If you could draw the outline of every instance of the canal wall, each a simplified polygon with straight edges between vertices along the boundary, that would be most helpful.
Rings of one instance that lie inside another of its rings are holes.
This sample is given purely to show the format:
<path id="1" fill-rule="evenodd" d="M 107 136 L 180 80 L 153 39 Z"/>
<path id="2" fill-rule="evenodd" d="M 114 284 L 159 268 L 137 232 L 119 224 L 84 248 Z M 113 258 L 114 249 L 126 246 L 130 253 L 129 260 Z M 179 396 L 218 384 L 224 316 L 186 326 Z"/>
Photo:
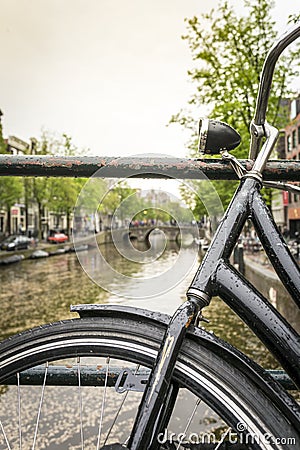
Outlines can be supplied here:
<path id="1" fill-rule="evenodd" d="M 282 284 L 273 268 L 270 265 L 264 264 L 252 257 L 245 256 L 244 260 L 245 264 L 245 276 L 270 302 L 279 311 L 282 316 L 286 318 L 291 325 L 300 333 L 300 311 L 291 298 L 289 294 Z"/>
<path id="2" fill-rule="evenodd" d="M 58 244 L 54 244 L 42 242 L 36 245 L 31 246 L 27 249 L 16 250 L 12 251 L 0 251 L 0 264 L 6 260 L 14 256 L 22 256 L 22 259 L 19 260 L 30 259 L 34 257 L 34 253 L 40 250 L 49 253 L 49 257 L 55 254 L 59 254 L 59 250 L 63 250 L 66 252 L 75 251 L 73 240 L 64 243 Z M 78 239 L 76 239 L 76 248 L 83 246 L 95 246 L 95 240 L 89 236 L 87 237 L 81 237 Z M 111 233 L 104 231 L 97 234 L 97 242 L 99 245 L 112 242 L 112 238 Z M 9 264 L 9 262 L 6 263 Z"/>
<path id="3" fill-rule="evenodd" d="M 137 240 L 139 242 L 148 242 L 149 233 L 154 232 L 153 226 L 147 226 L 143 227 L 140 227 L 128 229 L 121 228 L 119 229 L 107 230 L 99 232 L 99 233 L 86 236 L 77 236 L 75 242 L 76 252 L 80 246 L 85 246 L 94 247 L 98 245 L 108 244 L 114 242 L 123 242 L 127 239 Z M 19 256 L 20 260 L 25 259 L 34 258 L 34 253 L 38 250 L 42 250 L 52 255 L 59 249 L 63 249 L 66 251 L 74 251 L 74 244 L 72 239 L 71 241 L 60 244 L 53 244 L 42 242 L 23 250 L 5 251 L 0 251 L 0 264 L 9 264 L 9 261 L 5 262 L 5 260 L 12 259 L 13 256 Z M 163 226 L 160 229 L 169 241 L 175 241 L 180 240 L 180 229 L 186 232 L 190 231 L 190 227 L 185 226 L 179 229 L 179 228 L 172 226 Z M 200 237 L 203 237 L 203 230 L 199 230 Z"/>
<path id="4" fill-rule="evenodd" d="M 245 255 L 244 261 L 245 267 L 245 276 L 270 302 L 292 325 L 300 333 L 300 311 L 291 299 L 287 291 L 283 286 L 273 268 L 258 256 Z M 72 242 L 62 244 L 55 244 L 42 243 L 35 247 L 30 248 L 26 250 L 22 250 L 9 252 L 3 251 L 0 252 L 0 264 L 3 264 L 5 259 L 14 255 L 22 255 L 25 260 L 33 257 L 33 253 L 38 250 L 42 250 L 52 255 L 62 248 L 65 252 L 74 251 L 74 246 Z M 96 242 L 94 235 L 80 238 L 76 242 L 76 247 L 103 245 L 123 239 L 123 231 L 115 230 L 113 234 L 109 231 L 102 231 L 96 235 Z"/>
<path id="5" fill-rule="evenodd" d="M 55 252 L 60 249 L 64 249 L 66 252 L 72 250 L 73 248 L 73 244 L 71 243 L 55 244 L 49 244 L 43 243 L 36 246 L 29 247 L 28 249 L 23 249 L 15 251 L 1 251 L 0 254 L 0 263 L 5 260 L 13 256 L 23 256 L 22 260 L 23 259 L 30 259 L 34 253 L 38 250 L 42 250 L 50 254 Z"/>

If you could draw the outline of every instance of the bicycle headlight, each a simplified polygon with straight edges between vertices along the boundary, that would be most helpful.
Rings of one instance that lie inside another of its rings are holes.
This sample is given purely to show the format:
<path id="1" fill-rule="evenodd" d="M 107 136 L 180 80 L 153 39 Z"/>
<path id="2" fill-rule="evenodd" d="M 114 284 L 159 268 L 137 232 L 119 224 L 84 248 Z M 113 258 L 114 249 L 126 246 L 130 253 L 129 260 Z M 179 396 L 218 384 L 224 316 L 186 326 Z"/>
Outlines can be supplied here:
<path id="1" fill-rule="evenodd" d="M 199 126 L 199 151 L 204 154 L 217 154 L 223 151 L 227 150 L 231 150 L 235 148 L 240 144 L 241 140 L 240 136 L 232 127 L 225 123 L 220 121 L 208 119 L 200 119 Z"/>

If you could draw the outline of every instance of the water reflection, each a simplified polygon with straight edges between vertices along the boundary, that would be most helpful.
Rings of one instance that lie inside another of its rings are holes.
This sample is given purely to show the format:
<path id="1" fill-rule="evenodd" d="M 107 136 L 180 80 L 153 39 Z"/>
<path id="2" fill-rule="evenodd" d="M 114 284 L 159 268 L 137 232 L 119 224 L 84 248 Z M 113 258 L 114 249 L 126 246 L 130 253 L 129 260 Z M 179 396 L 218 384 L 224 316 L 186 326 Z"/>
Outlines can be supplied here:
<path id="1" fill-rule="evenodd" d="M 167 243 L 164 235 L 160 233 L 150 234 L 150 244 L 139 242 L 134 246 L 129 240 L 122 239 L 114 243 L 116 245 L 95 247 L 93 251 L 88 255 L 81 252 L 77 255 L 84 270 L 94 282 L 112 294 L 128 298 L 141 299 L 158 296 L 172 289 L 182 281 L 187 278 L 194 265 L 198 260 L 198 249 L 196 245 L 190 245 L 188 248 L 183 245 L 179 248 L 175 241 L 170 241 L 167 252 L 165 251 Z"/>
<path id="2" fill-rule="evenodd" d="M 155 280 L 155 276 L 162 273 L 166 274 L 178 256 L 178 246 L 174 243 L 169 243 L 162 255 L 154 261 L 148 261 L 146 252 L 144 264 L 139 264 L 122 257 L 110 243 L 102 247 L 102 251 L 116 269 L 132 275 L 121 288 L 128 293 L 131 299 L 111 294 L 93 283 L 82 269 L 75 253 L 64 254 L 41 260 L 26 260 L 14 266 L 1 267 L 0 272 L 1 291 L 0 296 L 2 311 L 0 318 L 1 339 L 33 326 L 70 317 L 69 308 L 70 304 L 87 303 L 118 303 L 155 310 L 172 314 L 185 299 L 185 293 L 196 270 L 196 263 L 188 276 L 175 286 L 161 295 L 152 298 L 132 299 L 138 288 L 136 282 L 140 277 Z M 73 442 L 79 435 L 78 420 L 78 405 L 70 401 L 69 395 L 71 388 L 57 388 L 47 387 L 45 397 L 42 419 L 38 437 L 38 448 L 55 448 L 61 450 L 67 448 L 82 448 Z M 263 366 L 276 369 L 277 364 L 247 326 L 239 320 L 220 299 L 214 298 L 205 312 L 205 317 L 211 322 L 204 327 L 236 346 Z M 84 412 L 85 448 L 95 448 L 100 407 L 102 399 L 96 388 L 85 388 L 83 407 Z M 16 402 L 16 389 L 11 386 L 0 388 L 0 419 L 9 435 L 12 443 L 18 443 L 18 412 Z M 24 428 L 27 435 L 33 436 L 40 395 L 41 387 L 22 387 L 22 402 L 25 414 L 24 419 Z M 223 429 L 223 422 L 203 402 L 194 418 L 194 429 L 199 432 Z M 179 413 L 174 415 L 172 427 L 177 433 L 183 431 L 184 427 L 181 414 L 193 409 L 194 399 L 181 392 L 178 402 Z M 106 277 L 105 267 L 99 259 L 97 249 L 81 252 L 81 256 L 96 274 Z M 116 436 L 125 431 L 128 423 L 128 415 L 139 394 L 132 393 L 115 431 Z M 111 388 L 109 394 L 112 411 L 116 409 L 121 399 Z M 27 442 L 24 435 L 24 449 L 32 449 L 32 440 Z M 0 436 L 0 447 L 4 449 L 3 436 Z M 73 397 L 78 404 L 78 394 L 77 389 Z M 188 255 L 193 249 L 185 248 L 184 252 Z M 166 276 L 159 279 L 162 284 L 167 281 Z M 108 282 L 113 286 L 114 280 L 108 278 Z M 291 302 L 287 300 L 285 304 L 290 308 Z M 141 252 L 144 246 L 139 243 Z M 164 284 L 160 288 L 164 292 Z M 6 413 L 9 404 L 9 414 Z M 106 363 L 100 360 L 101 365 Z"/>
<path id="3" fill-rule="evenodd" d="M 175 287 L 156 297 L 135 299 L 131 298 L 140 295 L 139 286 L 136 281 L 140 278 L 149 278 L 154 284 L 156 275 L 164 272 L 165 276 L 160 277 L 160 290 L 164 291 L 164 283 L 168 284 L 168 268 L 172 266 L 178 255 L 178 245 L 173 242 L 168 244 L 165 252 L 154 262 L 139 264 L 122 257 L 111 244 L 102 245 L 102 251 L 116 269 L 134 276 L 128 278 L 123 286 L 117 286 L 124 292 L 129 293 L 127 298 L 112 294 L 102 289 L 91 281 L 89 277 L 85 274 L 74 253 L 64 254 L 41 260 L 26 260 L 16 265 L 1 267 L 0 272 L 1 291 L 0 296 L 2 311 L 0 318 L 0 338 L 4 338 L 23 330 L 37 325 L 75 316 L 68 312 L 70 304 L 89 303 L 118 303 L 155 310 L 171 314 L 185 299 L 185 293 L 196 270 L 197 264 L 193 266 L 188 276 L 178 283 L 173 279 Z M 205 317 L 211 322 L 204 327 L 227 341 L 232 343 L 261 364 L 274 369 L 276 364 L 264 347 L 253 334 L 246 325 L 239 320 L 220 299 L 214 298 L 205 312 Z M 106 273 L 97 256 L 97 250 L 82 251 L 82 257 L 99 276 L 106 278 Z M 291 301 L 288 300 L 281 304 L 281 312 L 291 314 Z M 193 249 L 187 248 L 183 250 L 188 255 Z M 109 283 L 114 287 L 114 280 L 109 279 Z"/>
<path id="4" fill-rule="evenodd" d="M 39 260 L 26 260 L 16 265 L 1 268 L 0 273 L 1 292 L 0 297 L 2 312 L 0 319 L 1 333 L 1 338 L 40 324 L 71 317 L 69 306 L 73 303 L 106 302 L 109 296 L 106 292 L 101 290 L 88 279 L 83 272 L 75 254 L 70 253 Z"/>

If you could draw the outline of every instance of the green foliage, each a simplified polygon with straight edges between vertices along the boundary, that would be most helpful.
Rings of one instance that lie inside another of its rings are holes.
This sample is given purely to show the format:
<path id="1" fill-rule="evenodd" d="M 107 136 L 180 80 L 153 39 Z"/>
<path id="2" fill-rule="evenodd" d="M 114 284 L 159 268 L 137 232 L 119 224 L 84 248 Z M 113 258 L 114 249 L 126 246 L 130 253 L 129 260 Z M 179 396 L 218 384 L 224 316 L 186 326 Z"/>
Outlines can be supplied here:
<path id="1" fill-rule="evenodd" d="M 113 186 L 108 191 L 102 198 L 101 203 L 99 207 L 99 211 L 105 214 L 115 215 L 122 221 L 126 218 L 132 219 L 131 218 L 133 211 L 135 211 L 143 208 L 140 201 L 140 198 L 136 195 L 137 191 L 136 189 L 130 188 L 126 181 L 121 181 L 123 182 L 119 182 Z"/>
<path id="2" fill-rule="evenodd" d="M 5 207 L 10 208 L 18 201 L 20 201 L 23 191 L 23 187 L 21 178 L 11 177 L 1 177 L 0 184 L 0 207 Z"/>
<path id="3" fill-rule="evenodd" d="M 78 196 L 82 188 L 85 183 L 85 179 L 67 178 L 59 177 L 50 179 L 40 178 L 40 183 L 41 195 L 48 208 L 52 211 L 61 214 L 66 214 L 67 220 L 67 232 L 69 236 L 71 232 L 71 216 L 74 210 Z M 39 146 L 39 152 L 42 154 L 49 154 L 55 156 L 73 156 L 82 152 L 73 144 L 71 137 L 65 134 L 57 137 L 57 136 L 44 131 Z"/>
<path id="4" fill-rule="evenodd" d="M 48 207 L 51 211 L 62 214 L 66 214 L 67 218 L 67 232 L 69 236 L 71 232 L 70 227 L 70 220 L 79 194 L 84 183 L 84 180 L 80 179 L 57 178 L 53 178 L 50 182 L 49 191 L 50 196 L 49 197 Z"/>
<path id="5" fill-rule="evenodd" d="M 260 75 L 265 56 L 276 38 L 273 21 L 270 14 L 273 3 L 266 0 L 259 0 L 251 1 L 244 0 L 246 15 L 240 18 L 227 1 L 221 3 L 218 9 L 204 15 L 187 20 L 187 27 L 188 33 L 184 38 L 188 43 L 196 66 L 188 72 L 190 77 L 196 86 L 196 91 L 189 103 L 197 105 L 206 105 L 210 108 L 209 115 L 217 119 L 223 120 L 238 130 L 243 139 L 242 145 L 236 152 L 237 157 L 246 157 L 249 146 L 249 126 L 253 116 Z M 276 66 L 268 108 L 268 121 L 279 128 L 286 124 L 286 111 L 281 110 L 280 99 L 290 97 L 289 81 L 299 73 L 295 70 L 295 63 L 299 61 L 300 56 L 299 47 L 295 49 L 286 51 Z"/>
<path id="6" fill-rule="evenodd" d="M 133 220 L 143 221 L 144 220 L 148 221 L 153 219 L 155 222 L 160 221 L 164 223 L 170 223 L 171 221 L 175 221 L 179 223 L 190 223 L 193 217 L 189 209 L 184 207 L 177 201 L 173 201 L 169 199 L 162 204 L 157 205 L 153 203 L 153 201 L 144 198 L 140 198 L 140 212 L 134 215 Z"/>
<path id="7" fill-rule="evenodd" d="M 144 207 L 145 208 L 133 217 L 133 221 L 137 220 L 140 221 L 144 221 L 145 219 L 146 223 L 149 220 L 160 221 L 164 223 L 168 223 L 170 221 L 171 217 L 171 216 L 167 211 L 160 208 L 155 207 L 148 205 L 150 204 L 145 203 Z"/>
<path id="8" fill-rule="evenodd" d="M 217 217 L 222 215 L 224 211 L 223 206 L 224 203 L 231 200 L 227 198 L 228 194 L 228 190 L 221 190 L 217 191 L 209 180 L 202 180 L 200 181 L 193 181 L 188 184 L 182 184 L 180 190 L 181 195 L 183 199 L 187 205 L 193 212 L 195 216 L 196 220 L 200 220 L 204 215 L 208 215 L 213 217 Z M 224 183 L 224 188 L 226 185 Z"/>
<path id="9" fill-rule="evenodd" d="M 40 183 L 38 191 L 35 195 L 35 199 L 43 198 L 49 209 L 55 212 L 65 213 L 69 216 L 72 212 L 74 207 L 79 193 L 85 181 L 82 179 L 57 177 L 49 179 L 45 178 L 36 179 L 32 180 Z M 65 134 L 57 138 L 50 134 L 43 132 L 42 137 L 37 150 L 38 154 L 46 154 L 56 156 L 73 156 L 79 153 L 71 138 Z"/>
<path id="10" fill-rule="evenodd" d="M 76 213 L 84 215 L 87 211 L 94 214 L 97 210 L 107 189 L 107 182 L 97 177 L 93 177 L 87 180 L 78 178 L 74 182 L 78 184 L 78 188 L 81 192 L 76 201 Z M 84 189 L 81 191 L 82 187 Z"/>
<path id="11" fill-rule="evenodd" d="M 35 177 L 25 177 L 22 179 L 14 177 L 1 177 L 0 182 L 0 207 L 5 207 L 9 214 L 10 208 L 17 202 L 23 200 L 25 204 L 25 213 L 28 218 L 29 203 L 36 202 L 38 209 L 38 236 L 41 240 L 42 220 L 45 207 L 52 211 L 57 213 L 66 214 L 67 218 L 67 228 L 70 233 L 70 225 L 71 215 L 75 206 L 78 196 L 86 180 L 75 178 L 57 178 Z M 71 137 L 65 134 L 57 135 L 44 130 L 39 141 L 34 140 L 33 145 L 30 150 L 32 154 L 39 155 L 68 156 L 72 156 L 82 153 L 73 143 Z M 0 120 L 0 153 L 6 153 L 6 146 L 2 134 L 2 126 Z M 97 186 L 98 190 L 97 194 L 99 197 L 99 186 L 105 188 L 107 184 L 102 180 L 98 180 Z M 11 220 L 8 216 L 8 229 Z"/>
<path id="12" fill-rule="evenodd" d="M 0 177 L 0 208 L 6 208 L 8 212 L 7 228 L 6 232 L 10 233 L 10 208 L 17 202 L 21 199 L 23 191 L 23 187 L 21 179 L 13 177 Z M 7 153 L 7 146 L 4 140 L 3 135 L 2 129 L 1 116 L 0 117 L 0 154 L 4 154 Z"/>
<path id="13" fill-rule="evenodd" d="M 43 213 L 43 209 L 46 207 L 52 211 L 61 214 L 66 214 L 67 220 L 67 230 L 70 235 L 71 217 L 79 194 L 86 180 L 77 178 L 47 178 L 43 177 L 37 178 L 36 177 L 29 180 L 31 188 L 31 196 L 33 200 L 37 202 L 39 211 L 39 237 L 41 234 L 41 218 Z M 73 143 L 71 137 L 65 134 L 58 136 L 43 130 L 41 138 L 37 143 L 34 152 L 38 155 L 71 156 L 82 153 Z M 27 185 L 27 189 L 30 190 Z"/>
<path id="14" fill-rule="evenodd" d="M 288 19 L 288 23 L 295 23 L 299 21 L 300 21 L 300 13 L 296 14 L 293 14 L 289 15 Z"/>
<path id="15" fill-rule="evenodd" d="M 11 221 L 10 210 L 13 205 L 21 200 L 23 192 L 23 184 L 21 178 L 11 177 L 1 177 L 0 182 L 0 208 L 5 208 L 7 212 L 6 232 L 11 233 Z"/>
<path id="16" fill-rule="evenodd" d="M 0 117 L 0 154 L 5 154 L 7 151 L 7 146 L 4 140 L 3 135 L 2 125 L 1 120 L 1 115 Z"/>
<path id="17" fill-rule="evenodd" d="M 181 206 L 178 201 L 173 201 L 167 196 L 161 196 L 159 191 L 150 190 L 148 194 L 141 195 L 138 189 L 131 188 L 125 180 L 117 183 L 108 190 L 102 198 L 98 209 L 100 213 L 116 217 L 122 221 L 126 220 L 133 221 L 146 221 L 153 219 L 156 221 L 169 222 L 172 218 L 180 222 L 191 222 L 191 214 L 188 209 Z"/>
<path id="18" fill-rule="evenodd" d="M 226 122 L 235 128 L 240 134 L 242 138 L 242 143 L 233 153 L 239 158 L 247 157 L 250 139 L 249 128 L 254 112 L 260 76 L 264 59 L 276 37 L 274 22 L 271 18 L 271 10 L 274 4 L 267 0 L 244 0 L 245 16 L 239 17 L 227 1 L 222 1 L 217 9 L 197 17 L 186 19 L 187 25 L 187 34 L 183 37 L 188 43 L 195 66 L 188 73 L 195 86 L 195 92 L 190 101 L 194 111 L 197 107 L 206 106 L 209 116 Z M 299 46 L 294 46 L 281 56 L 275 70 L 267 114 L 268 122 L 280 128 L 287 123 L 287 111 L 282 105 L 281 100 L 292 96 L 289 88 L 290 80 L 299 75 L 295 67 L 300 58 Z M 171 122 L 176 122 L 191 130 L 191 139 L 189 145 L 190 154 L 194 157 L 199 157 L 197 151 L 195 127 L 195 118 L 186 111 L 182 111 L 171 118 Z M 228 182 L 212 182 L 220 190 L 225 207 L 235 186 L 228 188 Z"/>

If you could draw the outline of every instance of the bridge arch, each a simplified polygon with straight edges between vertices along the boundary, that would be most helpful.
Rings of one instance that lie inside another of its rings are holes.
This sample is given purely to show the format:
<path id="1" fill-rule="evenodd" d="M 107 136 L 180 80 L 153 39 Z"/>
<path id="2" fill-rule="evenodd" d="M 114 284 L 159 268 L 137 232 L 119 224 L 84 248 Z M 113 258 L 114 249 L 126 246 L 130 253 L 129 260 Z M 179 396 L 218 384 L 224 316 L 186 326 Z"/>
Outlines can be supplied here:
<path id="1" fill-rule="evenodd" d="M 149 241 L 150 234 L 157 230 L 163 232 L 167 240 L 180 242 L 181 231 L 186 232 L 190 234 L 194 237 L 198 237 L 198 233 L 194 226 L 180 226 L 169 225 L 171 226 L 165 225 L 154 225 L 152 226 L 147 226 L 131 227 L 126 235 L 132 240 L 145 241 Z M 124 238 L 127 239 L 127 237 Z"/>

